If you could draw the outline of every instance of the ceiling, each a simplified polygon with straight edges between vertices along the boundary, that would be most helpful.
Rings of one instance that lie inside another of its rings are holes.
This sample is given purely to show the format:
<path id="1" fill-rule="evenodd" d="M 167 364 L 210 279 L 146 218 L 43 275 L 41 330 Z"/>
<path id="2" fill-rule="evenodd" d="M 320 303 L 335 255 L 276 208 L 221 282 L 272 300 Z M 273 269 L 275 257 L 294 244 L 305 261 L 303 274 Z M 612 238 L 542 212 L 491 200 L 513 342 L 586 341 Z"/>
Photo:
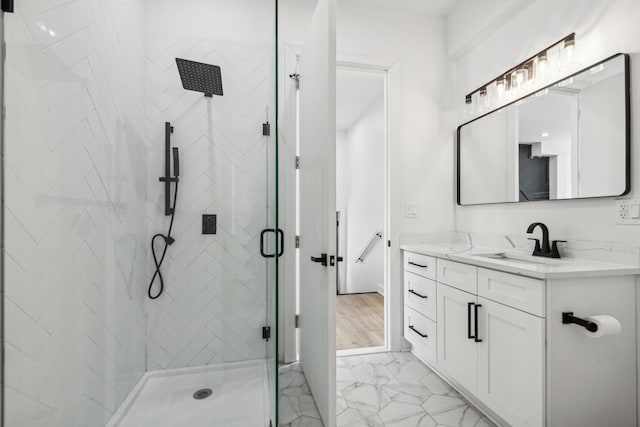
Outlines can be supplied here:
<path id="1" fill-rule="evenodd" d="M 376 4 L 388 7 L 392 7 L 397 9 L 401 9 L 425 12 L 440 16 L 445 16 L 462 0 L 361 0 L 362 2 Z"/>
<path id="2" fill-rule="evenodd" d="M 371 106 L 375 102 L 379 100 L 383 103 L 384 87 L 384 74 L 357 70 L 338 68 L 336 76 L 336 128 L 340 131 L 346 130 L 354 124 Z"/>

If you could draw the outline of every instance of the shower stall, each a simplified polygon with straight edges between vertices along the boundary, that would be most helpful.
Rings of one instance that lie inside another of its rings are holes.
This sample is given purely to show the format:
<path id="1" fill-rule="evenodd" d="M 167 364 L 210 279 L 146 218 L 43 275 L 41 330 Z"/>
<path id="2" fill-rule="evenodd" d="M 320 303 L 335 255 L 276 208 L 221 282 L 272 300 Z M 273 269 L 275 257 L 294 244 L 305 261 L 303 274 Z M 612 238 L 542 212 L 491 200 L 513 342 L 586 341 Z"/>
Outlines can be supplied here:
<path id="1" fill-rule="evenodd" d="M 277 0 L 22 0 L 2 20 L 6 54 L 3 70 L 5 115 L 2 148 L 2 346 L 2 425 L 6 427 L 159 427 L 190 426 L 277 427 L 277 262 L 283 249 L 277 221 L 277 185 L 276 68 Z M 165 258 L 159 268 L 151 247 Z M 163 289 L 159 289 L 156 272 L 162 272 Z"/>

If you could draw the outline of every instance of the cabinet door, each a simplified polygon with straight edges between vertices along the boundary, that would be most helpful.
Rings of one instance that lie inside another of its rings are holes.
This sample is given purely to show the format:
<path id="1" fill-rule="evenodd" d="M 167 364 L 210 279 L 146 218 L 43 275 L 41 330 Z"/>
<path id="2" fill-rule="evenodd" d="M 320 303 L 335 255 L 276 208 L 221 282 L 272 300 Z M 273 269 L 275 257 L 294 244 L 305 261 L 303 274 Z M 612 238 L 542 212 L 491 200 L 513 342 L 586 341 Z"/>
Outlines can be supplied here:
<path id="1" fill-rule="evenodd" d="M 544 380 L 545 376 L 544 361 L 544 319 L 492 301 L 479 296 L 478 335 L 482 341 L 478 343 L 478 382 L 477 397 L 513 427 L 536 427 L 543 426 L 544 412 Z"/>
<path id="2" fill-rule="evenodd" d="M 464 387 L 471 393 L 475 393 L 477 382 L 477 344 L 473 338 L 469 338 L 470 332 L 473 332 L 472 318 L 473 314 L 473 305 L 477 300 L 476 296 L 460 290 L 438 283 L 437 288 L 437 321 L 438 343 L 437 347 L 439 368 L 447 375 Z"/>

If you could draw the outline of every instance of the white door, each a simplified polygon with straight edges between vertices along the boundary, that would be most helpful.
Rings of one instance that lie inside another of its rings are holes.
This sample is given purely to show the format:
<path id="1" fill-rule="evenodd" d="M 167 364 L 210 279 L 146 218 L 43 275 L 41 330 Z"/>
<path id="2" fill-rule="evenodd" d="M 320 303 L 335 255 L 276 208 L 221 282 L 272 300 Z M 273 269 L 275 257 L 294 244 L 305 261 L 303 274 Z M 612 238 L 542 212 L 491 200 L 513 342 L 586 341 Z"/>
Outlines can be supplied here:
<path id="1" fill-rule="evenodd" d="M 437 347 L 438 357 L 438 366 L 449 376 L 472 393 L 475 393 L 477 385 L 477 343 L 474 337 L 475 333 L 475 304 L 477 300 L 476 296 L 445 285 L 438 283 L 437 288 L 437 325 L 438 343 Z"/>
<path id="2" fill-rule="evenodd" d="M 544 319 L 535 316 L 480 297 L 479 331 L 482 342 L 478 343 L 478 386 L 477 397 L 514 427 L 539 427 L 543 425 L 544 377 L 545 379 L 544 360 Z"/>
<path id="3" fill-rule="evenodd" d="M 326 427 L 334 427 L 336 422 L 335 360 L 336 356 L 335 333 L 336 276 L 335 264 L 336 234 L 335 214 L 336 210 L 335 164 L 336 160 L 335 89 L 336 59 L 335 36 L 335 22 L 336 0 L 318 0 L 314 14 L 300 57 L 300 247 L 300 360 L 310 388 Z M 323 255 L 327 258 L 325 263 L 311 261 L 312 257 L 318 261 Z"/>

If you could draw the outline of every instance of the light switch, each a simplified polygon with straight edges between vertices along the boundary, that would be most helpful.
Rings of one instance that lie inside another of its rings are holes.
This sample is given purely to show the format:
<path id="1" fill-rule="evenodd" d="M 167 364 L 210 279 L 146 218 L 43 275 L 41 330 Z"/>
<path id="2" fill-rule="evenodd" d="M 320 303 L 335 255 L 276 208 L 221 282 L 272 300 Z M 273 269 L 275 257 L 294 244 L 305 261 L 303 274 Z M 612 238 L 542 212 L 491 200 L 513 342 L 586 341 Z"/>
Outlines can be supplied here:
<path id="1" fill-rule="evenodd" d="M 640 219 L 640 204 L 631 204 L 630 206 L 629 213 L 629 217 L 632 219 Z"/>
<path id="2" fill-rule="evenodd" d="M 405 218 L 417 218 L 419 217 L 418 210 L 418 205 L 414 203 L 409 203 L 405 204 Z"/>

